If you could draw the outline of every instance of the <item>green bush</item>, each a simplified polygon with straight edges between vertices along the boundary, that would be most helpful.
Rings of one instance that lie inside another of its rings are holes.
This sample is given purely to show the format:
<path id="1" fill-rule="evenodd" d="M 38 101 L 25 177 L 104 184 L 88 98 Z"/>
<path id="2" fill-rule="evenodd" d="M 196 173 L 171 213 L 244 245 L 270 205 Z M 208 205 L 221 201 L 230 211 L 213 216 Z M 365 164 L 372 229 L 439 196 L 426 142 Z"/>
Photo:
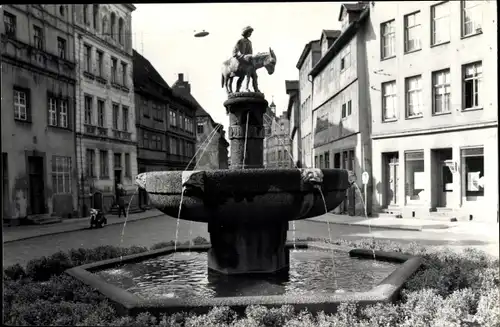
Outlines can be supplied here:
<path id="1" fill-rule="evenodd" d="M 4 323 L 11 325 L 40 325 L 95 326 L 99 325 L 118 326 L 148 326 L 183 327 L 199 326 L 238 327 L 262 327 L 279 326 L 290 327 L 337 326 L 341 327 L 414 326 L 448 327 L 471 326 L 500 327 L 499 261 L 489 257 L 483 252 L 469 249 L 460 254 L 450 251 L 431 252 L 416 243 L 403 245 L 389 241 L 375 241 L 371 239 L 356 241 L 337 240 L 330 243 L 352 247 L 401 252 L 422 256 L 424 265 L 403 287 L 401 301 L 395 304 L 381 303 L 359 310 L 354 303 L 340 304 L 337 314 L 329 315 L 322 313 L 313 315 L 306 311 L 295 312 L 291 306 L 269 309 L 263 306 L 249 306 L 240 317 L 229 307 L 218 307 L 203 315 L 180 313 L 155 317 L 146 312 L 134 317 L 119 317 L 104 296 L 70 276 L 62 273 L 67 268 L 96 261 L 114 258 L 146 251 L 144 247 L 121 248 L 110 246 L 103 246 L 92 249 L 72 249 L 66 253 L 60 252 L 30 261 L 25 270 L 19 264 L 4 269 Z M 151 249 L 173 246 L 173 241 L 154 245 Z M 197 237 L 192 244 L 206 244 L 207 240 Z"/>

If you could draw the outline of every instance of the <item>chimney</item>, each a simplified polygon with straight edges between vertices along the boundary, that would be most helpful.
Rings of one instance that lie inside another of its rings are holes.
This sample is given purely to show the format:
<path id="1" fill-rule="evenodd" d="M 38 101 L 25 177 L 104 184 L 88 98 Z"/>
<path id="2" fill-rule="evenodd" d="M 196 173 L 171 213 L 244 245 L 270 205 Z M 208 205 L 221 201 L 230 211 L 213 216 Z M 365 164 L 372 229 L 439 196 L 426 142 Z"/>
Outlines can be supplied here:
<path id="1" fill-rule="evenodd" d="M 178 80 L 181 82 L 185 81 L 184 80 L 184 74 L 183 73 L 179 73 L 178 76 Z"/>

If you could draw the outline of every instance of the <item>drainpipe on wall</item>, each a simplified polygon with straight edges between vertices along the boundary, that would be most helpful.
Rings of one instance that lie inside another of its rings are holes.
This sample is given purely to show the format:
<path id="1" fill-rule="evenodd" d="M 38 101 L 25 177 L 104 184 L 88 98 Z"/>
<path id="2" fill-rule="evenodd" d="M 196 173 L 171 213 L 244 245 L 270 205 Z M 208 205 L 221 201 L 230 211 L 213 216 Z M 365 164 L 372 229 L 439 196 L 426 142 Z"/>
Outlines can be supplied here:
<path id="1" fill-rule="evenodd" d="M 310 153 L 311 167 L 314 167 L 314 152 L 313 154 L 314 146 L 314 128 L 313 130 L 314 124 L 312 115 L 314 100 L 313 102 L 314 94 L 314 80 L 310 74 L 309 73 L 307 78 L 308 80 L 311 84 L 311 108 L 310 112 L 311 128 L 310 138 L 311 140 Z"/>

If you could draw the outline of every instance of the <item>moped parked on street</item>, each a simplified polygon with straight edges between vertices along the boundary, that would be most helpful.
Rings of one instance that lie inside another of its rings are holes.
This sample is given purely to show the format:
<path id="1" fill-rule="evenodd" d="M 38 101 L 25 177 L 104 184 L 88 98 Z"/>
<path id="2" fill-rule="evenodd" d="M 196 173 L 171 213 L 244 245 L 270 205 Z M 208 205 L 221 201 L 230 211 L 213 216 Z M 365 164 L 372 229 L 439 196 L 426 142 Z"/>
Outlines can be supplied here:
<path id="1" fill-rule="evenodd" d="M 102 211 L 98 209 L 91 208 L 90 211 L 90 228 L 95 228 L 93 227 L 101 228 L 104 226 L 103 225 L 107 224 L 107 220 Z"/>

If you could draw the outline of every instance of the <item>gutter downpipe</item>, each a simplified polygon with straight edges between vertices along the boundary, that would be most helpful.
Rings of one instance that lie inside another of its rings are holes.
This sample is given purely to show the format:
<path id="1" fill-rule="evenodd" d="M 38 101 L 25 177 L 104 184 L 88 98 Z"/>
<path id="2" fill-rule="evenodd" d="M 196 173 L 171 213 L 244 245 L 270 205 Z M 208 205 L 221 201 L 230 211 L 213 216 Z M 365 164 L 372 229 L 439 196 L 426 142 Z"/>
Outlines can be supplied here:
<path id="1" fill-rule="evenodd" d="M 310 156 L 311 164 L 310 164 L 312 168 L 317 168 L 315 167 L 314 166 L 314 131 L 313 129 L 314 125 L 313 118 L 314 90 L 314 78 L 309 73 L 307 78 L 308 80 L 311 84 L 311 107 L 310 111 L 311 125 L 311 150 L 311 154 Z M 311 53 L 311 60 L 312 58 L 312 51 Z"/>

